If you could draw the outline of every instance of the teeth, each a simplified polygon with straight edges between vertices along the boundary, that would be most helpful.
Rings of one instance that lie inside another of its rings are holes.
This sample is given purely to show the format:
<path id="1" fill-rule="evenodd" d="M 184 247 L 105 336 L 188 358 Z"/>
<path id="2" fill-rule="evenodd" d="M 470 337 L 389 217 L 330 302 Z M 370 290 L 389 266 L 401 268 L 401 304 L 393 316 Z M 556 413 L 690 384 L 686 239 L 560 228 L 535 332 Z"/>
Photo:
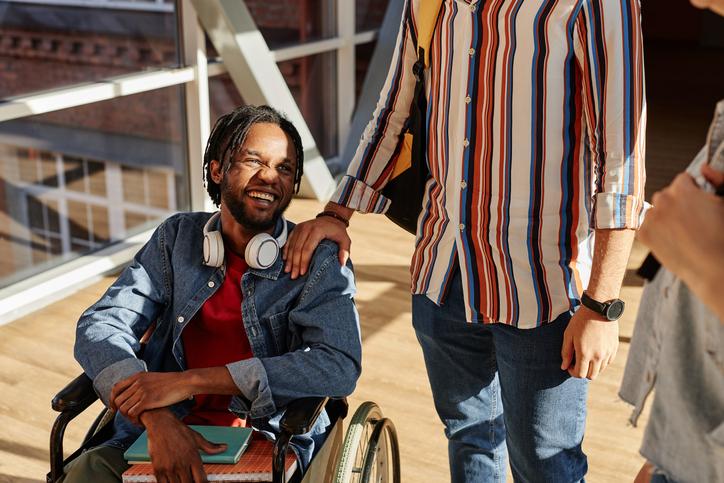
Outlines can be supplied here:
<path id="1" fill-rule="evenodd" d="M 268 193 L 261 192 L 257 191 L 251 191 L 250 193 L 249 191 L 249 196 L 260 199 L 268 201 L 274 201 L 274 196 Z"/>

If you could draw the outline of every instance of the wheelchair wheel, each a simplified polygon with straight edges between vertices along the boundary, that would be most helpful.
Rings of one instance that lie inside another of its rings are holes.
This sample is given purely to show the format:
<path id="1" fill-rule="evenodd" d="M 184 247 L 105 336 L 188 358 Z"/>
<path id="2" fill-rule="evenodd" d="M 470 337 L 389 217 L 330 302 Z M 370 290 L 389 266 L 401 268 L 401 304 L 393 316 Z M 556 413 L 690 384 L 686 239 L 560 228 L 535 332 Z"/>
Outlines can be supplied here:
<path id="1" fill-rule="evenodd" d="M 394 426 L 390 420 L 383 417 L 380 409 L 375 403 L 365 402 L 357 410 L 351 420 L 345 436 L 342 452 L 335 473 L 335 483 L 400 483 L 400 471 L 399 450 L 396 432 Z"/>

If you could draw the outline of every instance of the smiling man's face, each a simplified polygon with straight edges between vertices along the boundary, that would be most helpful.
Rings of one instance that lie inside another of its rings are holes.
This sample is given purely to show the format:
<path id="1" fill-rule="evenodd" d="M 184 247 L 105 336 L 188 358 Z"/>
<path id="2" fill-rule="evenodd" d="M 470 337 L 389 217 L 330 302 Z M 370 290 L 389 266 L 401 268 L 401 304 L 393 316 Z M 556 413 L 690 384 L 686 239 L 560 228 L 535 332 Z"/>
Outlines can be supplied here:
<path id="1" fill-rule="evenodd" d="M 294 176 L 296 169 L 296 157 L 293 143 L 289 136 L 277 125 L 269 123 L 260 123 L 252 125 L 242 146 L 229 161 L 228 170 L 216 161 L 212 161 L 212 177 L 221 187 L 221 206 L 226 208 L 237 222 L 246 229 L 256 232 L 267 231 L 273 228 L 278 218 L 287 208 L 292 198 L 294 185 Z"/>

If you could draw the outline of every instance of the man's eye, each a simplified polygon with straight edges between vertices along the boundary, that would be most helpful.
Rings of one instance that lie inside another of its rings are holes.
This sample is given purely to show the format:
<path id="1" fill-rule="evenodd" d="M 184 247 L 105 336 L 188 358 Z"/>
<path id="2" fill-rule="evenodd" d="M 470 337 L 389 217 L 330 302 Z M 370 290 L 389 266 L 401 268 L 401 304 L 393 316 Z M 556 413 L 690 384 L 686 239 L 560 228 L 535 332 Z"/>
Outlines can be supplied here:
<path id="1" fill-rule="evenodd" d="M 292 167 L 289 165 L 280 165 L 278 169 L 281 171 L 288 173 L 292 172 Z"/>
<path id="2" fill-rule="evenodd" d="M 244 163 L 257 165 L 260 164 L 261 164 L 261 160 L 254 158 L 248 158 L 244 160 Z"/>

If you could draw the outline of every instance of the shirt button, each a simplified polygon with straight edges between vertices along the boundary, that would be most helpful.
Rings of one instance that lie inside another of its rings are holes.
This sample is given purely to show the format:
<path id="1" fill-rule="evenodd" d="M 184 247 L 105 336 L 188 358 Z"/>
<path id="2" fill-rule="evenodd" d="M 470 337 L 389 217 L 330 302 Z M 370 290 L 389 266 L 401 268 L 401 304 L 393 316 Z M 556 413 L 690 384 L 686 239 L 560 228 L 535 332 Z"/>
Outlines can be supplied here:
<path id="1" fill-rule="evenodd" d="M 469 54 L 469 56 L 473 56 L 475 53 L 475 49 L 471 48 L 470 48 L 468 52 Z"/>
<path id="2" fill-rule="evenodd" d="M 465 225 L 462 223 L 460 224 L 459 225 L 459 230 L 462 231 L 465 229 Z"/>
<path id="3" fill-rule="evenodd" d="M 209 281 L 207 285 L 208 285 L 209 288 L 213 288 L 215 285 L 216 284 L 212 281 Z"/>
<path id="4" fill-rule="evenodd" d="M 464 189 L 468 186 L 467 185 L 466 181 L 462 180 L 464 181 L 461 181 L 460 185 L 462 189 Z"/>
<path id="5" fill-rule="evenodd" d="M 469 146 L 469 142 L 467 138 L 465 140 L 464 138 L 463 145 L 464 147 L 468 147 Z"/>
<path id="6" fill-rule="evenodd" d="M 470 7 L 471 12 L 475 12 L 477 7 L 475 4 L 471 4 Z"/>
<path id="7" fill-rule="evenodd" d="M 179 323 L 183 323 L 185 320 L 186 319 L 182 316 L 180 316 L 177 318 L 177 322 Z"/>
<path id="8" fill-rule="evenodd" d="M 468 104 L 470 103 L 472 99 L 470 98 L 472 97 L 468 96 L 465 99 L 465 103 Z"/>

